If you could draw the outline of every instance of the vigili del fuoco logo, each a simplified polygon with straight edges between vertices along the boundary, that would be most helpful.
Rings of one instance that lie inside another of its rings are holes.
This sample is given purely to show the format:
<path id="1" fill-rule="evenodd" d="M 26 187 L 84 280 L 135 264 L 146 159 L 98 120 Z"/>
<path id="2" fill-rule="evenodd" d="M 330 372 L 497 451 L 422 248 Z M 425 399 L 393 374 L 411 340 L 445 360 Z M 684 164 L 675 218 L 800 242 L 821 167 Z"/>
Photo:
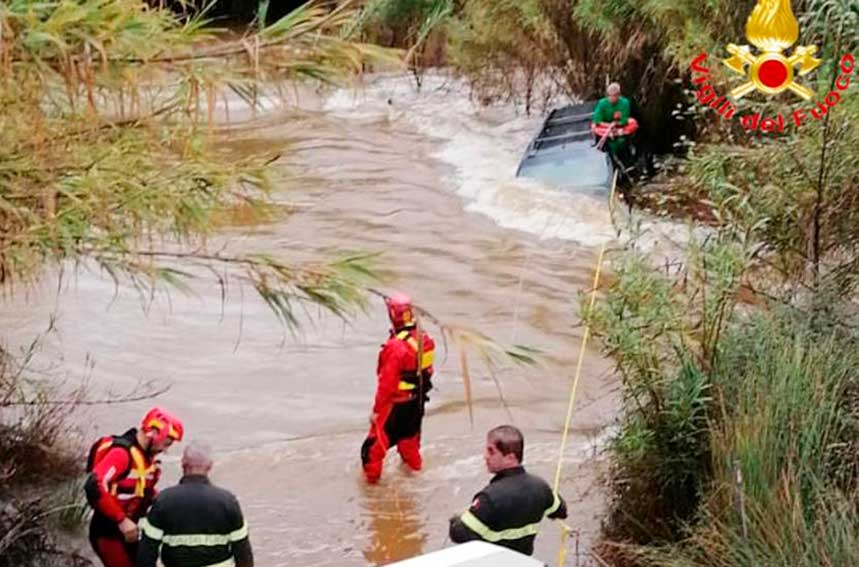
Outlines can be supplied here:
<path id="1" fill-rule="evenodd" d="M 729 69 L 746 80 L 730 91 L 730 97 L 720 96 L 711 82 L 706 52 L 696 56 L 690 66 L 697 89 L 695 94 L 699 103 L 714 109 L 725 120 L 730 120 L 738 110 L 734 102 L 756 90 L 769 98 L 787 92 L 813 103 L 814 91 L 802 83 L 802 79 L 818 67 L 822 60 L 815 58 L 817 45 L 796 46 L 788 56 L 787 51 L 795 44 L 799 36 L 799 26 L 791 8 L 790 0 L 759 0 L 746 22 L 746 39 L 754 46 L 729 44 L 725 49 L 732 56 L 722 61 Z M 847 53 L 839 61 L 839 73 L 830 92 L 813 106 L 797 109 L 787 119 L 781 114 L 771 117 L 763 117 L 759 112 L 740 116 L 741 125 L 748 131 L 759 130 L 766 133 L 783 132 L 787 123 L 800 127 L 809 120 L 820 120 L 829 110 L 838 104 L 849 85 L 855 62 L 854 55 Z"/>

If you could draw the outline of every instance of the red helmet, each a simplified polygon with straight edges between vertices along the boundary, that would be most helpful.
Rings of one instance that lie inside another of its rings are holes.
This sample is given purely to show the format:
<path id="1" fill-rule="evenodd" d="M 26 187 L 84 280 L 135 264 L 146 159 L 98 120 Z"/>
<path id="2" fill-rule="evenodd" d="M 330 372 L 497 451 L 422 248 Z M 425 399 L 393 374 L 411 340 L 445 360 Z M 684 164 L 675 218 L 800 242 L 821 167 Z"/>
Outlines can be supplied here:
<path id="1" fill-rule="evenodd" d="M 397 330 L 404 328 L 414 326 L 415 320 L 410 297 L 403 293 L 394 293 L 393 295 L 385 298 L 388 314 L 393 327 Z"/>
<path id="2" fill-rule="evenodd" d="M 178 442 L 182 440 L 184 429 L 181 421 L 160 408 L 156 407 L 148 412 L 143 419 L 141 429 L 145 433 L 152 431 L 158 432 L 153 438 L 153 442 L 160 443 L 167 439 L 168 437 Z"/>

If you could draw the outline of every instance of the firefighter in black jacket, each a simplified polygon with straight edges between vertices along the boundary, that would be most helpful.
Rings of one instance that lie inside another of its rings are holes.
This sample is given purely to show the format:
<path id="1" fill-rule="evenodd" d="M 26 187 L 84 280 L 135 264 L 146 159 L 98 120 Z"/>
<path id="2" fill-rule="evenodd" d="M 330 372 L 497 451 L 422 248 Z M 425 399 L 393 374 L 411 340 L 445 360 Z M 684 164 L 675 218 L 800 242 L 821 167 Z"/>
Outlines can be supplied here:
<path id="1" fill-rule="evenodd" d="M 212 467 L 210 448 L 203 443 L 192 443 L 186 449 L 182 457 L 183 477 L 178 485 L 164 490 L 156 499 L 146 518 L 140 523 L 143 537 L 139 550 L 137 567 L 155 567 L 160 552 L 164 567 L 219 567 L 224 566 L 253 567 L 254 563 L 246 525 L 237 499 L 228 491 L 214 486 L 209 482 L 208 475 Z"/>
<path id="2" fill-rule="evenodd" d="M 534 540 L 539 530 L 539 524 L 543 518 L 562 519 L 567 517 L 566 505 L 562 498 L 552 490 L 544 480 L 526 472 L 522 465 L 524 446 L 524 440 L 521 432 L 513 426 L 503 425 L 489 431 L 484 456 L 487 468 L 494 476 L 489 485 L 476 494 L 469 509 L 459 516 L 450 519 L 450 539 L 458 544 L 472 540 L 482 540 L 511 549 L 532 556 Z"/>

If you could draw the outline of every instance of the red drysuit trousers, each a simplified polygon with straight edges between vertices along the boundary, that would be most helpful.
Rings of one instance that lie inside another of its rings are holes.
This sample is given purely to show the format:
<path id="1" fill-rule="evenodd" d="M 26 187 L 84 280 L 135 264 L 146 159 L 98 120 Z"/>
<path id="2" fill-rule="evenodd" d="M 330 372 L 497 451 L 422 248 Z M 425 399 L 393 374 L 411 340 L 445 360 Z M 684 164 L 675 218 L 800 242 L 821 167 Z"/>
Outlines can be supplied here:
<path id="1" fill-rule="evenodd" d="M 423 400 L 415 400 L 407 402 L 394 404 L 389 410 L 378 416 L 377 421 L 371 428 L 361 450 L 363 468 L 367 482 L 374 483 L 378 481 L 382 473 L 384 459 L 389 448 L 395 444 L 402 459 L 412 470 L 419 471 L 422 467 L 422 458 L 420 452 L 420 443 L 421 425 L 424 412 L 424 405 Z"/>

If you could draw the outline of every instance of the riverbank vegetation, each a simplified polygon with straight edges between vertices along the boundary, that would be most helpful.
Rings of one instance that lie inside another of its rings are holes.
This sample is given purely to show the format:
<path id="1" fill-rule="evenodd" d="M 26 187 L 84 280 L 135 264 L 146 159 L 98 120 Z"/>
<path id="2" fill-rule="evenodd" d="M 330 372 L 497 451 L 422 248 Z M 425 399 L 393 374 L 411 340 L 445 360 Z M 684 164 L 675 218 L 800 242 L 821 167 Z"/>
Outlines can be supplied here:
<path id="1" fill-rule="evenodd" d="M 211 278 L 221 286 L 240 285 L 255 289 L 285 327 L 294 330 L 304 306 L 317 306 L 339 317 L 348 317 L 367 304 L 367 286 L 379 280 L 367 257 L 351 254 L 309 264 L 284 254 L 228 253 L 212 242 L 214 232 L 238 210 L 243 218 L 266 223 L 287 213 L 272 200 L 275 154 L 236 158 L 218 145 L 227 104 L 252 109 L 277 97 L 278 87 L 288 80 L 341 81 L 360 72 L 365 65 L 398 65 L 399 53 L 345 38 L 355 16 L 354 2 L 334 9 L 315 4 L 306 5 L 269 24 L 257 26 L 242 38 L 225 40 L 204 12 L 163 9 L 139 0 L 14 0 L 0 3 L 0 217 L 0 281 L 5 295 L 18 293 L 49 272 L 63 275 L 80 268 L 101 271 L 120 285 L 133 285 L 144 299 L 164 287 L 186 289 L 192 279 Z M 26 370 L 31 350 L 21 353 L 0 352 L 0 566 L 66 566 L 89 562 L 63 549 L 50 531 L 53 526 L 81 521 L 80 490 L 56 485 L 60 479 L 76 478 L 84 460 L 79 440 L 70 434 L 70 415 L 80 403 L 93 402 L 78 385 L 82 377 L 68 381 Z"/>
<path id="2" fill-rule="evenodd" d="M 14 567 L 31 565 L 64 567 L 90 564 L 58 545 L 49 525 L 58 527 L 60 518 L 73 518 L 76 510 L 79 518 L 82 512 L 80 493 L 73 496 L 59 492 L 69 479 L 78 477 L 80 456 L 74 453 L 75 444 L 68 432 L 68 419 L 81 398 L 82 390 L 64 391 L 59 387 L 61 380 L 48 382 L 38 379 L 27 367 L 38 346 L 38 338 L 19 357 L 0 348 L 0 462 L 0 543 L 0 567 Z M 65 524 L 71 529 L 79 526 L 79 522 Z"/>
<path id="3" fill-rule="evenodd" d="M 703 4 L 694 1 L 668 2 L 525 0 L 470 0 L 462 3 L 449 0 L 368 0 L 364 9 L 365 35 L 383 44 L 409 48 L 414 55 L 409 61 L 416 69 L 443 64 L 469 82 L 476 101 L 511 101 L 529 110 L 542 111 L 552 96 L 558 94 L 590 100 L 602 96 L 609 80 L 619 80 L 626 94 L 636 103 L 643 123 L 644 142 L 658 152 L 671 152 L 681 135 L 694 136 L 698 124 L 675 119 L 677 107 L 686 103 L 684 89 L 689 61 L 702 50 L 714 52 L 727 41 L 736 41 L 736 33 L 756 2 L 723 0 Z"/>
<path id="4" fill-rule="evenodd" d="M 189 265 L 200 264 L 221 273 L 226 268 L 240 274 L 274 307 L 284 324 L 295 322 L 290 310 L 298 303 L 316 303 L 339 315 L 360 304 L 360 286 L 368 281 L 365 258 L 348 257 L 323 265 L 306 265 L 264 255 L 225 256 L 205 250 L 206 239 L 219 224 L 215 221 L 237 207 L 261 220 L 276 212 L 270 197 L 271 172 L 264 166 L 279 156 L 267 155 L 238 160 L 219 150 L 213 119 L 231 99 L 253 106 L 259 104 L 263 83 L 268 97 L 282 81 L 303 77 L 332 81 L 360 71 L 365 62 L 395 61 L 394 55 L 376 47 L 341 39 L 340 32 L 354 17 L 350 7 L 332 11 L 309 5 L 241 40 L 213 43 L 214 33 L 203 14 L 184 18 L 133 0 L 64 0 L 52 2 L 11 2 L 0 8 L 0 24 L 2 28 L 0 98 L 4 111 L 0 119 L 0 188 L 3 241 L 0 250 L 0 281 L 8 285 L 38 275 L 46 262 L 92 262 L 116 278 L 126 277 L 145 290 L 162 282 L 175 284 L 191 274 Z M 176 251 L 174 244 L 195 252 Z"/>
<path id="5" fill-rule="evenodd" d="M 275 254 L 228 252 L 221 229 L 236 216 L 249 223 L 275 222 L 291 212 L 276 203 L 272 190 L 286 191 L 289 185 L 277 176 L 277 154 L 237 156 L 223 145 L 231 114 L 249 114 L 276 106 L 286 84 L 343 85 L 366 70 L 402 69 L 402 52 L 357 39 L 362 13 L 358 2 L 312 2 L 295 7 L 282 17 L 284 6 L 258 2 L 252 19 L 247 17 L 248 2 L 231 2 L 227 7 L 207 2 L 142 0 L 14 0 L 0 4 L 0 229 L 0 283 L 6 295 L 20 293 L 41 278 L 58 273 L 61 281 L 76 270 L 92 269 L 138 291 L 145 304 L 160 289 L 188 291 L 193 281 L 208 278 L 223 290 L 238 285 L 254 289 L 286 330 L 295 331 L 309 306 L 346 320 L 366 307 L 383 275 L 374 269 L 371 256 L 353 252 L 311 262 L 299 260 L 300 252 L 287 249 Z M 69 415 L 80 405 L 124 400 L 91 400 L 85 391 L 53 376 L 26 372 L 28 355 L 0 351 L 0 534 L 0 566 L 67 565 L 86 560 L 60 551 L 48 529 L 57 523 L 74 526 L 80 519 L 80 489 L 54 489 L 54 480 L 76 476 L 82 464 L 80 441 L 69 436 Z M 426 322 L 436 324 L 443 340 L 459 347 L 467 400 L 470 408 L 467 350 L 486 360 L 532 361 L 528 348 L 505 349 L 480 333 L 448 325 L 421 309 Z M 252 26 L 225 30 L 218 27 L 218 15 L 232 15 Z"/>
<path id="6" fill-rule="evenodd" d="M 852 56 L 859 47 L 856 22 L 859 12 L 856 2 L 808 2 L 801 17 L 809 43 L 820 46 L 824 61 L 814 80 L 817 100 L 822 100 L 846 66 L 851 72 L 850 87 L 840 93 L 842 101 L 821 118 L 778 136 L 714 130 L 715 143 L 698 143 L 686 164 L 688 175 L 675 183 L 674 191 L 687 191 L 710 210 L 711 226 L 706 235 L 693 238 L 674 262 L 660 263 L 631 245 L 612 259 L 616 278 L 589 317 L 608 354 L 615 359 L 625 392 L 621 431 L 612 443 L 611 506 L 600 554 L 613 565 L 705 566 L 846 565 L 854 562 L 859 539 L 859 372 L 856 298 L 859 255 L 855 198 L 859 172 L 854 153 L 859 141 L 859 93 Z M 772 113 L 806 109 L 810 103 L 785 103 Z"/>
<path id="7" fill-rule="evenodd" d="M 617 79 L 644 110 L 645 129 L 663 136 L 662 152 L 679 142 L 685 151 L 676 175 L 656 192 L 639 196 L 652 210 L 705 221 L 709 230 L 690 241 L 675 262 L 660 263 L 632 243 L 612 258 L 614 280 L 589 318 L 622 377 L 625 395 L 620 432 L 611 444 L 610 509 L 598 554 L 612 565 L 750 567 L 785 565 L 852 565 L 859 545 L 859 372 L 856 298 L 859 268 L 856 189 L 859 185 L 859 92 L 855 58 L 859 49 L 859 5 L 853 0 L 812 0 L 792 4 L 802 30 L 798 45 L 817 45 L 822 65 L 804 81 L 816 92 L 810 103 L 786 96 L 740 104 L 740 113 L 762 112 L 765 117 L 805 112 L 802 127 L 773 135 L 747 131 L 697 104 L 687 69 L 697 53 L 710 53 L 716 85 L 725 93 L 733 85 L 717 59 L 727 42 L 738 42 L 755 2 L 554 2 L 550 0 L 475 2 L 423 2 L 425 12 L 447 4 L 446 21 L 432 32 L 444 38 L 443 62 L 468 79 L 479 101 L 506 100 L 531 108 L 534 83 L 551 83 L 558 92 L 590 98 L 600 96 L 607 78 Z M 811 119 L 811 112 L 846 74 L 850 85 L 820 119 Z M 406 2 L 378 0 L 388 10 Z"/>
<path id="8" fill-rule="evenodd" d="M 851 564 L 859 544 L 859 321 L 854 300 L 859 282 L 859 170 L 854 155 L 859 143 L 859 72 L 852 70 L 850 86 L 823 118 L 778 135 L 752 134 L 727 125 L 693 103 L 688 64 L 697 52 L 718 53 L 738 36 L 756 0 L 702 2 L 513 0 L 374 0 L 306 5 L 279 19 L 270 2 L 233 2 L 255 27 L 241 38 L 223 39 L 198 3 L 121 0 L 11 0 L 0 6 L 0 281 L 7 293 L 28 285 L 52 266 L 92 267 L 147 294 L 162 285 L 186 286 L 190 278 L 210 274 L 222 285 L 235 278 L 256 289 L 287 328 L 298 324 L 294 308 L 311 303 L 344 318 L 365 305 L 366 289 L 377 278 L 367 257 L 353 255 L 310 264 L 252 252 L 230 255 L 209 249 L 216 228 L 237 209 L 263 223 L 285 213 L 271 201 L 273 154 L 238 158 L 219 150 L 217 122 L 229 99 L 256 108 L 285 80 L 334 81 L 405 60 L 418 85 L 427 67 L 446 65 L 470 84 L 475 101 L 513 101 L 528 111 L 542 108 L 556 92 L 589 99 L 601 95 L 608 78 L 619 80 L 640 108 L 653 150 L 670 151 L 681 135 L 694 142 L 670 191 L 695 206 L 710 226 L 706 235 L 693 238 L 677 261 L 659 265 L 632 243 L 613 257 L 614 281 L 589 317 L 623 380 L 625 393 L 620 432 L 612 444 L 611 505 L 599 554 L 613 565 L 810 566 Z M 62 447 L 62 425 L 80 392 L 56 394 L 5 350 L 0 355 L 0 534 L 0 555 L 16 565 L 47 565 L 55 550 L 37 526 L 51 506 L 7 506 L 2 502 L 31 479 L 77 467 Z M 808 0 L 794 4 L 802 29 L 801 43 L 819 46 L 823 64 L 807 82 L 820 98 L 832 89 L 844 54 L 859 52 L 859 6 L 855 0 Z M 765 111 L 787 113 L 809 106 L 785 99 Z"/>

